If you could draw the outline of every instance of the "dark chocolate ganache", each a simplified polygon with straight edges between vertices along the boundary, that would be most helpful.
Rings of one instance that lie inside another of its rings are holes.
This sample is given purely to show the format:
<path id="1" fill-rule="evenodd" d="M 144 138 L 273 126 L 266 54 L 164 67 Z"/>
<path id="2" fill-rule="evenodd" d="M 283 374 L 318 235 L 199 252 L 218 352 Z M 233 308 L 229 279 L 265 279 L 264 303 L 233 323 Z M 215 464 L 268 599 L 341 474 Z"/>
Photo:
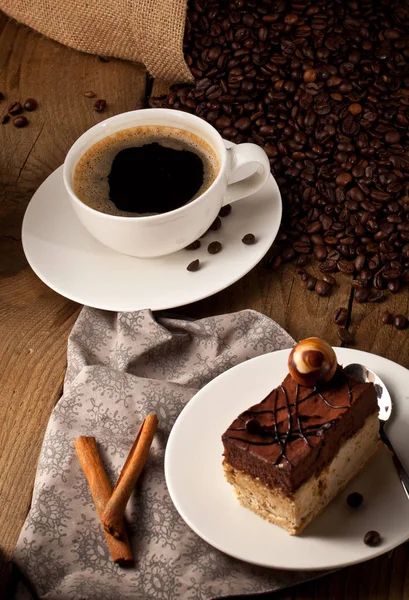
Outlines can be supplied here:
<path id="1" fill-rule="evenodd" d="M 255 477 L 259 477 L 267 485 L 278 486 L 293 492 L 314 473 L 320 472 L 336 454 L 343 442 L 359 430 L 367 417 L 378 410 L 376 395 L 372 384 L 361 383 L 351 378 L 339 367 L 335 375 L 330 382 L 319 385 L 313 389 L 303 387 L 296 383 L 290 375 L 262 401 L 240 414 L 222 436 L 225 452 L 225 460 L 234 467 Z"/>

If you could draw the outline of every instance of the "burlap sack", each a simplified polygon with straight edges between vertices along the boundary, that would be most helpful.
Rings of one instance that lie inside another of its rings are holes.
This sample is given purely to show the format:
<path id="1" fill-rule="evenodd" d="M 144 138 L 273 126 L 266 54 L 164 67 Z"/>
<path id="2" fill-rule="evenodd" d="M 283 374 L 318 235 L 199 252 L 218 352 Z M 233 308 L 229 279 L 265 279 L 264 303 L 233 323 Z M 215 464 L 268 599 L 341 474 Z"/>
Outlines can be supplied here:
<path id="1" fill-rule="evenodd" d="M 63 44 L 87 53 L 126 59 L 144 64 L 151 75 L 169 81 L 192 81 L 192 76 L 184 60 L 182 47 L 185 22 L 187 0 L 17 0 L 0 0 L 0 9 L 18 21 Z"/>

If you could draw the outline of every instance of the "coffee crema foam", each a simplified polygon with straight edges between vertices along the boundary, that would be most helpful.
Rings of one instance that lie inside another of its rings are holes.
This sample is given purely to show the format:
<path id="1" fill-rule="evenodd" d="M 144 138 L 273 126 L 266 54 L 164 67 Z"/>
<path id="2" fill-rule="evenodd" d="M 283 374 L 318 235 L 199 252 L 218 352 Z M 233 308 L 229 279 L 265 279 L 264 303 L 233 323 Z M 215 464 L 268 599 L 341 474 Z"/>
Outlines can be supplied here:
<path id="1" fill-rule="evenodd" d="M 220 165 L 218 158 L 209 144 L 201 138 L 190 132 L 176 128 L 157 125 L 159 126 L 140 126 L 120 131 L 105 138 L 95 144 L 85 152 L 78 162 L 74 172 L 73 183 L 74 192 L 81 201 L 92 209 L 111 215 L 118 216 L 134 217 L 151 215 L 156 213 L 140 213 L 121 211 L 110 199 L 110 190 L 108 179 L 114 159 L 119 152 L 127 148 L 134 148 L 158 142 L 161 146 L 177 150 L 186 150 L 197 154 L 203 163 L 203 183 L 197 192 L 186 204 L 203 194 L 212 184 L 219 173 Z"/>

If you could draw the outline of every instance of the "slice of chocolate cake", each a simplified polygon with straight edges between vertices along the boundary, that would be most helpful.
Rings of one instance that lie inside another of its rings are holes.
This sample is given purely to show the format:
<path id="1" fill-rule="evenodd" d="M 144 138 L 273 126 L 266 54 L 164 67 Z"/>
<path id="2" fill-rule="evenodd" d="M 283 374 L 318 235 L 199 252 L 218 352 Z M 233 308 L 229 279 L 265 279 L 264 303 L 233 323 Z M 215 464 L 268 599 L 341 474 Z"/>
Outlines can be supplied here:
<path id="1" fill-rule="evenodd" d="M 310 337 L 296 346 L 291 354 L 291 374 L 263 400 L 239 415 L 222 436 L 224 448 L 224 468 L 227 481 L 233 485 L 241 503 L 266 519 L 286 529 L 292 535 L 299 534 L 363 467 L 376 450 L 379 442 L 379 428 L 377 399 L 373 384 L 358 382 L 344 373 L 343 369 L 332 362 L 329 381 L 319 381 L 320 361 L 318 356 L 308 356 L 318 375 L 314 378 L 303 363 L 298 362 L 299 373 L 294 364 L 294 358 L 310 340 L 314 340 L 314 353 L 326 343 Z M 294 376 L 298 381 L 307 382 L 310 387 L 306 387 L 295 381 Z"/>

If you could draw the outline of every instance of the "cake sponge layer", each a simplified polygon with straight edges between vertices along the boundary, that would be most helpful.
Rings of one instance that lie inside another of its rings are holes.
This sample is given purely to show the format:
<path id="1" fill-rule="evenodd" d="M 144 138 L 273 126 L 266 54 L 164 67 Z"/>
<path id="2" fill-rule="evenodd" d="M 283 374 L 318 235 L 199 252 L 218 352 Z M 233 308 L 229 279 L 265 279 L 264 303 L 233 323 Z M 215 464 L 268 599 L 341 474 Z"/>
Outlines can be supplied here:
<path id="1" fill-rule="evenodd" d="M 267 520 L 286 529 L 292 535 L 298 535 L 305 528 L 352 479 L 364 466 L 368 460 L 376 451 L 379 446 L 379 421 L 376 413 L 367 417 L 362 427 L 340 447 L 339 451 L 328 465 L 318 474 L 311 477 L 291 495 L 287 495 L 279 488 L 272 488 L 264 484 L 260 480 L 240 471 L 224 461 L 223 465 L 226 479 L 233 486 L 241 504 Z"/>

